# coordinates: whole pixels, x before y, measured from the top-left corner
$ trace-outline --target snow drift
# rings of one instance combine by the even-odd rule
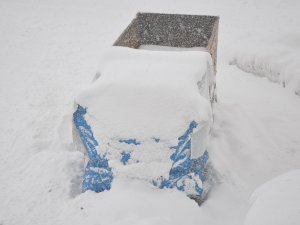
[[[299,224],[300,214],[300,170],[294,170],[289,172],[275,178],[271,180],[264,184],[255,191],[251,197],[251,206],[246,217],[245,225],[294,225]]]

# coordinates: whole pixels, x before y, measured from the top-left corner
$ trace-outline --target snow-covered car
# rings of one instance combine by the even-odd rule
[[[212,122],[212,114],[209,89],[209,84],[214,81],[213,67],[210,54],[202,51],[156,51],[118,47],[113,47],[103,55],[98,77],[89,88],[80,93],[76,99],[76,110],[74,114],[74,136],[75,142],[86,154],[87,163],[85,169],[82,187],[82,191],[91,190],[98,192],[111,189],[114,179],[137,179],[149,182],[160,188],[175,188],[186,193],[189,197],[200,200],[203,193],[202,183],[205,179],[205,166],[208,159],[207,145]]]

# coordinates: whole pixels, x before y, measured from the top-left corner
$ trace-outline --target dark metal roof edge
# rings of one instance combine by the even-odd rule
[[[195,17],[212,17],[218,19],[221,17],[218,15],[202,15],[188,14],[172,13],[162,13],[146,12],[139,12],[136,14],[136,18],[137,17],[142,14],[146,14],[145,15],[147,14],[160,16],[158,15],[168,15],[177,16],[175,15],[180,16]]]

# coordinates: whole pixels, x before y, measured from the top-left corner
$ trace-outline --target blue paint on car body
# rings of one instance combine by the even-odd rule
[[[197,195],[201,196],[203,191],[202,187],[202,183],[205,179],[205,167],[209,156],[207,150],[206,150],[202,156],[196,159],[191,159],[191,135],[193,131],[198,125],[195,121],[192,121],[189,126],[187,130],[182,136],[178,138],[179,141],[177,146],[172,147],[170,148],[176,150],[170,157],[173,162],[171,169],[169,173],[169,179],[163,179],[160,183],[160,188],[176,188],[181,191],[187,191],[187,188],[191,188],[186,186],[186,183],[193,184],[192,189],[193,188],[192,192]],[[201,181],[199,183],[198,177]]]
[[[191,136],[194,129],[199,125],[193,120],[184,134],[178,138],[178,145],[169,148],[174,151],[169,157],[173,161],[172,166],[169,172],[169,177],[167,178],[160,177],[157,181],[153,181],[154,185],[160,188],[174,188],[184,192],[192,192],[200,197],[203,191],[201,184],[205,179],[205,167],[209,156],[206,150],[201,157],[194,159],[191,158]],[[86,109],[79,105],[73,116],[74,123],[87,152],[89,159],[89,161],[85,169],[82,186],[82,191],[93,190],[91,191],[100,192],[110,189],[113,178],[113,174],[105,155],[98,154],[96,147],[99,145],[93,134],[91,127],[87,123],[84,117],[87,111]],[[120,161],[126,166],[131,158],[130,152],[122,151]],[[118,142],[135,145],[139,145],[142,144],[135,139],[123,139]],[[161,140],[158,138],[153,138],[157,143]]]
[[[109,190],[111,188],[111,184],[113,179],[113,174],[111,169],[109,166],[108,161],[105,157],[98,154],[96,148],[98,145],[98,143],[94,136],[91,128],[86,121],[84,117],[87,111],[86,109],[79,105],[78,104],[77,110],[73,114],[73,120],[76,128],[88,154],[89,160],[85,169],[82,186],[82,191],[84,192],[90,190],[97,192],[101,192],[105,190]]]
[[[129,163],[128,162],[131,157],[130,153],[126,152],[122,152],[121,154],[122,156],[120,161],[125,165]]]
[[[121,143],[123,143],[137,145],[138,145],[142,144],[135,139],[122,139],[118,141]]]

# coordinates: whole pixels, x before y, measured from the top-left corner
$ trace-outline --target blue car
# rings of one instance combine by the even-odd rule
[[[75,111],[73,115],[74,133],[74,142],[85,154],[86,164],[82,184],[82,191],[102,192],[112,189],[115,179],[137,179],[163,189],[167,188],[185,192],[187,196],[199,202],[203,200],[205,191],[202,185],[206,178],[206,166],[209,156],[207,148],[212,123],[211,90],[210,86],[214,81],[212,61],[209,53],[197,50],[189,51],[167,51],[163,48],[154,51],[121,47],[112,47],[103,56],[98,74],[89,88],[80,93],[75,100]]]

